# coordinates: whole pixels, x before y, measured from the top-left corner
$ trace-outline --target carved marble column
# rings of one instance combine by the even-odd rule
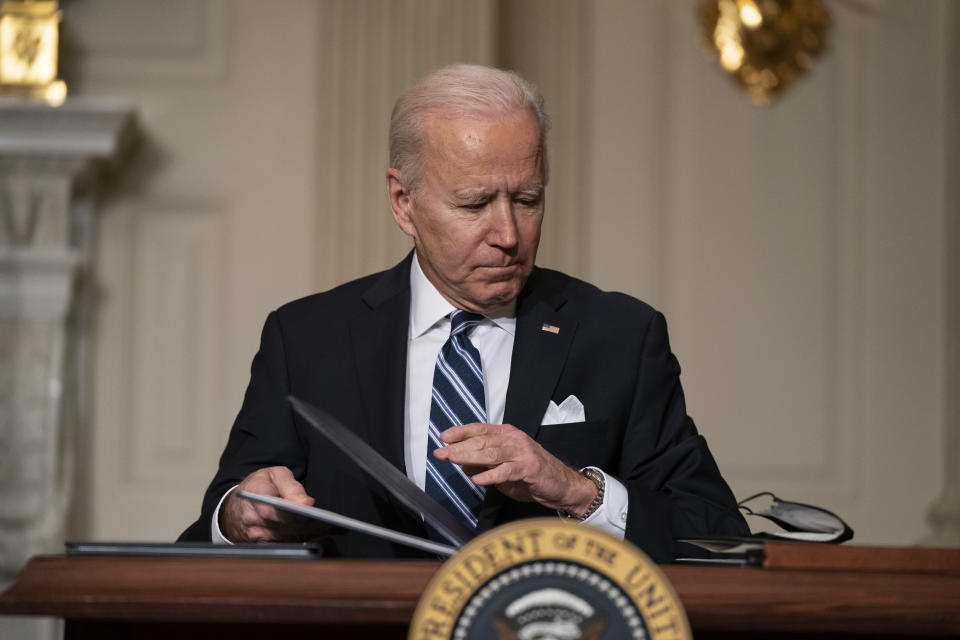
[[[87,340],[90,305],[89,288],[82,285],[95,248],[94,206],[105,168],[120,157],[134,136],[133,111],[129,106],[102,102],[69,102],[57,108],[9,99],[0,101],[0,579],[14,575],[32,554],[61,550],[71,491],[74,427],[84,418]]]

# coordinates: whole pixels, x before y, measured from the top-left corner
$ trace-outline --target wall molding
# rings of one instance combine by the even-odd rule
[[[90,0],[74,7],[68,2],[64,8],[64,28],[68,34],[65,64],[76,66],[76,76],[85,82],[121,83],[126,86],[194,82],[221,84],[226,81],[230,71],[234,9],[230,0],[169,0],[159,3],[142,0],[127,0],[122,7],[104,0]],[[72,34],[76,41],[71,47],[69,38]]]
[[[120,432],[118,479],[135,486],[194,484],[209,481],[207,469],[222,449],[221,430],[200,427],[220,424],[218,413],[223,392],[221,371],[225,347],[223,336],[226,282],[226,242],[229,237],[228,218],[225,208],[201,204],[143,202],[125,214],[130,216],[131,239],[124,259],[128,267],[125,278],[126,330],[123,336],[123,373],[130,392],[116,401],[123,403],[122,423],[128,426]]]

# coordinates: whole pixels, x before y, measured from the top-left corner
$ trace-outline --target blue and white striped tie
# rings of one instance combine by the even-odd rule
[[[428,441],[425,488],[427,493],[466,524],[469,529],[477,529],[477,515],[486,490],[472,482],[459,465],[435,459],[432,451],[445,445],[438,435],[449,427],[477,422],[487,423],[482,370],[479,352],[465,334],[483,320],[483,316],[456,310],[451,315],[451,334],[438,355],[433,382]],[[427,526],[431,539],[447,541],[429,526]]]

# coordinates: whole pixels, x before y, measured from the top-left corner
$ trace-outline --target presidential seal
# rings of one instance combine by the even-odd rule
[[[520,521],[499,527],[474,539],[446,562],[429,583],[417,606],[407,640],[576,640],[688,640],[692,638],[685,612],[671,585],[652,560],[632,544],[616,538],[599,529],[557,519],[547,518]]]

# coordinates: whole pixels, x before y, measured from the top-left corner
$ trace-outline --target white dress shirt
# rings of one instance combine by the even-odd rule
[[[404,425],[404,456],[407,476],[422,489],[425,485],[428,427],[435,365],[438,355],[450,332],[449,314],[456,308],[444,298],[423,273],[415,253],[411,266],[410,279],[411,300],[408,337]],[[514,301],[485,316],[484,320],[471,330],[469,338],[480,353],[483,372],[487,418],[490,424],[501,424],[503,420],[516,325]],[[584,522],[601,528],[623,539],[627,515],[628,497],[626,489],[620,481],[599,469],[605,478],[604,503]],[[211,533],[213,542],[229,543],[218,528],[218,512],[229,490],[221,500],[212,518]]]
[[[441,295],[423,273],[415,256],[411,266],[410,282],[411,288],[410,318],[408,335],[405,404],[405,464],[408,477],[421,488],[425,488],[425,476],[429,421],[434,373],[439,352],[449,337],[451,321],[448,315],[457,309]],[[479,352],[482,366],[487,419],[490,424],[501,424],[503,420],[516,323],[515,301],[489,314],[467,336]]]

